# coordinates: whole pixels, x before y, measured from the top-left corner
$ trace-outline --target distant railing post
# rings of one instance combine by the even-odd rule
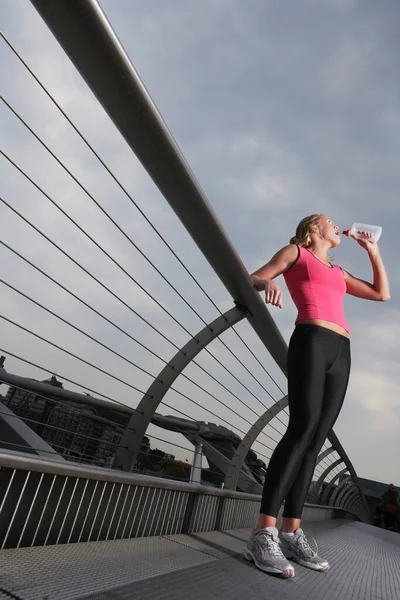
[[[196,483],[201,484],[201,472],[202,466],[203,448],[203,444],[201,438],[197,438],[196,441],[194,450],[193,455],[193,461],[190,476],[190,480],[189,478],[190,483]]]

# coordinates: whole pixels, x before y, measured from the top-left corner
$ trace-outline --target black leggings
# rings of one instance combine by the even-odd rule
[[[318,454],[326,438],[333,426],[340,412],[344,400],[349,378],[351,360],[349,339],[326,328],[314,325],[298,325],[292,335],[289,346],[287,362],[288,372],[288,392],[290,415],[288,429],[277,446],[270,460],[264,486],[260,513],[276,517],[284,499],[285,503],[283,517],[300,518],[314,471]]]

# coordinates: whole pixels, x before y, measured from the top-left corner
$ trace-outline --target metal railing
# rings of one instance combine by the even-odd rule
[[[25,447],[29,451],[33,451],[43,439],[49,446],[47,450],[42,447],[38,454],[47,457],[59,454],[68,460],[115,468],[116,453],[125,431],[135,434],[127,425],[131,413],[135,410],[109,402],[60,388],[56,379],[53,384],[40,382],[10,374],[3,367],[0,371],[0,382],[11,384],[7,397],[3,400],[4,407],[0,412],[0,418],[7,409],[8,420],[16,426],[20,420],[27,424],[38,437]],[[225,489],[239,490],[257,493],[261,492],[262,484],[257,482],[257,473],[261,473],[258,467],[254,472],[254,461],[258,460],[257,455],[249,453],[257,436],[282,409],[282,404],[278,401],[270,411],[251,428],[250,433],[241,440],[237,437],[236,445],[231,447],[231,456],[227,455],[223,441],[209,440],[203,435],[209,432],[211,425],[154,414],[153,420],[159,428],[169,427],[171,423],[193,446],[188,448],[181,443],[169,442],[175,447],[193,453],[200,440],[203,447],[205,455],[214,468],[207,470],[193,464],[192,469],[198,470],[196,479],[190,479],[200,482],[202,474],[213,475],[218,485],[223,485]],[[323,448],[318,458],[315,473],[316,480],[311,497],[315,502],[322,501],[322,488],[328,476],[332,476],[331,487],[337,479],[335,472],[343,462],[342,458],[335,459],[336,449],[332,447]],[[151,458],[150,445],[141,448],[135,463],[135,472],[140,466],[143,456]],[[166,441],[162,437],[149,434],[150,440]],[[175,459],[162,458],[160,462],[176,464]],[[13,444],[6,445],[6,439],[1,439],[3,447],[13,448]],[[102,416],[96,415],[96,408],[102,408]],[[246,460],[253,457],[253,465]],[[13,449],[21,449],[17,443]],[[225,437],[230,436],[227,430]]]
[[[86,466],[52,461],[16,453],[1,451],[0,456],[0,488],[3,492],[0,504],[0,549],[71,543],[190,533],[253,527],[259,510],[260,496],[198,485]],[[345,507],[326,507],[306,505],[303,516],[304,520],[326,520],[335,518],[360,519],[358,508],[350,511]]]

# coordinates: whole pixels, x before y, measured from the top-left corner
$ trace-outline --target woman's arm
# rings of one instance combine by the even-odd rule
[[[364,240],[357,240],[359,244],[367,251],[371,264],[373,272],[373,284],[355,277],[346,271],[344,272],[347,289],[347,293],[356,297],[369,300],[380,301],[386,301],[390,300],[390,288],[388,278],[386,272],[377,244]]]
[[[271,303],[273,305],[282,308],[282,292],[279,287],[273,279],[285,272],[297,259],[299,250],[296,245],[291,244],[283,248],[276,253],[269,262],[264,265],[252,274],[251,278],[257,291],[265,291],[265,300],[267,304]]]

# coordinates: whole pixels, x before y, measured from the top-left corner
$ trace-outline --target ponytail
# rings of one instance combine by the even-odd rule
[[[289,243],[301,246],[306,248],[310,246],[311,244],[310,227],[318,222],[322,214],[314,214],[307,217],[303,218],[297,226],[295,235],[291,238]]]

